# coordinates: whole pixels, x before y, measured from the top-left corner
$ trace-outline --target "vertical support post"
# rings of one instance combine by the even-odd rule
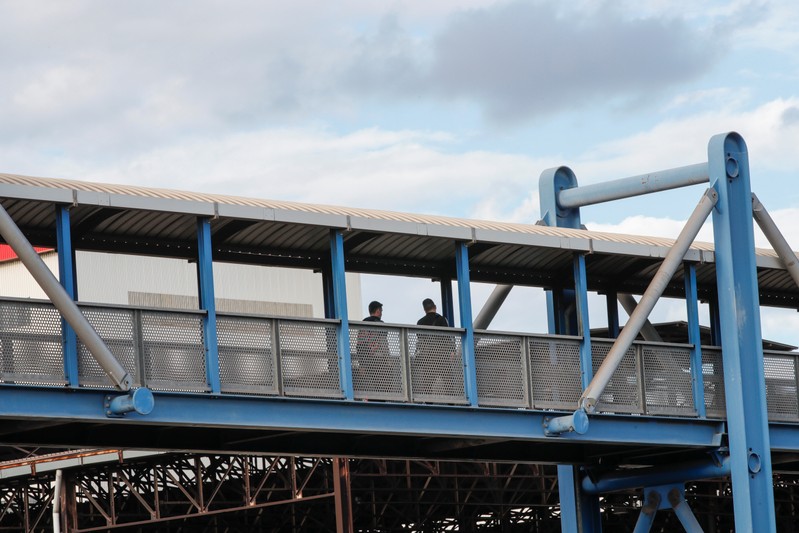
[[[352,374],[347,303],[345,267],[345,258],[342,232],[334,229],[330,231],[331,266],[333,297],[334,318],[339,320],[337,340],[340,384],[343,395],[346,400],[352,400],[354,396]]]
[[[560,498],[562,529],[563,533],[601,533],[601,519],[598,496],[585,494],[580,490],[579,475],[575,467],[570,465],[558,465],[558,482]],[[590,331],[587,315],[587,293],[585,279],[585,264],[583,256],[582,260],[575,258],[575,291],[559,287],[547,292],[548,324],[550,334],[578,333],[581,326]],[[577,180],[575,174],[567,166],[546,170],[541,174],[539,182],[540,209],[542,218],[541,222],[551,227],[581,228],[579,208],[564,209],[558,206],[557,196],[560,190],[577,187]],[[590,334],[582,336],[589,338],[588,353],[588,369],[593,370],[590,361]],[[581,343],[581,365],[585,367],[583,360],[585,345]],[[585,322],[578,321],[577,315],[585,311]],[[582,303],[574,302],[582,297],[586,298]],[[589,383],[592,372],[588,376]]]
[[[353,533],[354,531],[352,508],[352,503],[350,477],[348,459],[340,457],[333,457],[333,474],[336,523],[336,529],[337,533]]]
[[[77,299],[77,280],[75,264],[75,255],[71,240],[71,227],[69,210],[64,206],[56,206],[56,235],[58,259],[59,281],[69,296],[73,301]],[[64,370],[66,380],[69,387],[79,387],[79,376],[77,342],[77,337],[73,328],[62,318],[61,322]]]
[[[454,302],[451,277],[442,277],[440,280],[440,284],[442,308],[442,314],[447,320],[450,325],[454,325]]]
[[[590,331],[587,296],[587,280],[585,258],[584,254],[577,254],[574,258],[573,267],[574,271],[577,326],[577,334],[581,337],[580,344],[580,360],[581,384],[584,389],[590,384],[593,377],[592,350],[591,344]]]
[[[684,278],[688,331],[688,342],[693,345],[690,355],[690,365],[694,403],[697,414],[700,418],[706,418],[706,409],[705,405],[700,328],[699,319],[696,274],[695,265],[687,262],[684,266]]]
[[[709,308],[710,330],[711,339],[710,344],[713,346],[721,346],[721,332],[719,312],[718,294],[713,294],[709,300],[708,304]]]
[[[213,272],[212,247],[210,220],[206,218],[198,218],[197,223],[198,249],[197,271],[198,275],[198,290],[200,309],[206,311],[203,320],[203,328],[206,362],[206,369],[207,381],[212,394],[219,394],[221,390],[219,367],[217,329]]]
[[[464,370],[464,382],[467,400],[471,406],[478,406],[478,398],[475,355],[474,350],[474,334],[471,303],[469,262],[468,249],[465,243],[459,242],[456,246],[456,263],[457,283],[460,318],[460,325],[465,331],[462,343],[462,351]]]
[[[620,328],[619,324],[618,301],[618,293],[615,291],[609,291],[606,295],[607,321],[608,323],[608,337],[614,339],[618,337]]]
[[[758,288],[757,284],[748,154],[744,140],[736,132],[713,136],[708,147],[708,165],[711,183],[718,193],[718,202],[713,213],[716,269],[726,400],[736,531],[776,532],[770,447],[766,403]]]
[[[332,270],[330,265],[324,265],[321,270],[323,287],[323,297],[324,317],[327,319],[334,319],[335,313]]]

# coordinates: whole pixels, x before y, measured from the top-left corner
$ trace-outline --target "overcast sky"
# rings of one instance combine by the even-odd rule
[[[92,0],[17,2],[0,0],[0,172],[143,185],[269,198],[533,223],[538,217],[537,181],[542,169],[568,164],[583,184],[705,161],[709,137],[733,129],[743,135],[749,147],[753,189],[799,249],[799,159],[799,3],[793,1],[528,1],[440,0],[433,2],[353,0],[318,2]],[[662,195],[583,209],[583,222],[591,228],[674,236],[702,194],[700,186]],[[387,320],[408,321],[418,312],[397,295],[387,296],[385,282],[365,280],[364,297],[385,299]],[[767,331],[799,344],[797,312],[763,316]],[[510,326],[531,300],[515,295],[500,317]],[[432,287],[413,282],[413,301]],[[661,311],[661,318],[677,318],[672,311]]]

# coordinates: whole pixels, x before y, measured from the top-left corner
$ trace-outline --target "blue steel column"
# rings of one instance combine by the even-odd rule
[[[618,293],[615,291],[609,291],[606,295],[607,321],[608,323],[608,337],[614,339],[618,337],[620,329],[619,325],[618,300]]]
[[[443,276],[440,281],[441,289],[441,296],[442,314],[447,320],[450,325],[454,325],[454,305],[453,300],[452,279]]]
[[[470,405],[478,406],[478,396],[474,347],[474,333],[471,304],[470,279],[468,249],[465,243],[456,243],[456,262],[457,284],[460,318],[460,325],[465,331],[462,343],[462,350],[464,369],[464,381],[466,396]]]
[[[333,297],[334,317],[340,321],[337,334],[340,381],[340,386],[345,399],[350,400],[354,398],[349,332],[345,271],[345,259],[342,233],[338,230],[331,230],[330,235],[331,259],[331,266]]]
[[[701,340],[698,307],[698,302],[695,264],[688,263],[684,265],[684,278],[688,331],[688,342],[693,345],[690,357],[690,365],[692,380],[692,391],[697,415],[703,419],[706,415],[702,361]]]
[[[710,344],[713,346],[721,346],[720,322],[719,315],[719,311],[718,296],[714,294],[709,300],[708,304],[709,308],[710,322],[710,329],[711,339]]]
[[[219,367],[217,329],[213,272],[212,247],[210,220],[202,218],[197,220],[198,256],[197,266],[198,280],[198,290],[200,309],[206,312],[203,319],[203,328],[206,364],[206,375],[211,394],[219,394],[221,390]]]
[[[576,481],[578,473],[575,466],[568,465],[558,465],[558,482],[561,511],[561,529],[563,533],[601,533],[601,519],[598,496],[584,493]],[[581,225],[579,208],[564,209],[558,206],[557,195],[562,190],[577,187],[577,179],[573,172],[566,166],[546,170],[540,175],[539,190],[541,217],[542,222],[549,226],[579,229]],[[575,260],[575,292],[561,289],[547,292],[548,323],[550,334],[568,333],[569,325],[576,322],[577,310],[575,305],[568,317],[565,309],[575,303],[575,297],[579,300],[578,278],[583,279],[585,272],[584,256],[583,261]],[[584,353],[583,345],[581,345],[581,361]],[[587,313],[587,305],[582,305],[582,309]],[[581,282],[583,289],[586,284]],[[582,291],[583,297],[588,296]],[[587,318],[585,324],[588,328]],[[588,384],[583,382],[584,387]]]
[[[766,403],[761,331],[754,245],[751,193],[747,149],[744,141],[736,132],[713,136],[708,147],[708,165],[711,183],[718,193],[719,199],[713,214],[716,271],[729,438],[736,531],[776,531],[770,448]]]
[[[324,265],[321,270],[323,289],[323,299],[324,315],[326,319],[333,319],[335,316],[335,311],[333,287],[332,268],[328,265]]]
[[[71,241],[70,211],[64,206],[56,206],[56,229],[59,275],[59,281],[73,301],[77,299],[77,278],[75,264],[75,256]],[[70,387],[79,387],[79,377],[77,343],[77,338],[74,330],[62,317],[62,343],[63,347],[65,379]]]
[[[592,357],[590,331],[587,296],[587,281],[585,259],[584,254],[577,254],[574,259],[574,269],[575,289],[576,309],[578,329],[577,334],[581,337],[580,344],[580,360],[581,382],[584,390],[590,384],[593,377]]]

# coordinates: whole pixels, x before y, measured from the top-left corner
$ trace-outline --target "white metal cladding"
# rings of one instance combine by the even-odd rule
[[[726,415],[726,404],[724,379],[722,353],[721,348],[702,346],[703,379],[705,392],[705,404],[708,417],[719,418],[724,418]]]
[[[638,351],[635,345],[628,349],[600,397],[596,409],[601,412],[632,413],[643,413],[644,409],[642,400],[640,360]],[[593,370],[594,374],[604,360],[613,344],[612,340],[591,339]]]
[[[407,334],[406,330],[387,326],[356,324],[350,324],[350,344],[354,395],[355,399],[398,401],[403,402],[409,399],[407,380],[408,371]]]
[[[203,336],[202,317],[199,313],[176,312],[142,311],[141,316],[142,343],[145,375],[148,386],[156,390],[181,391],[208,391]]]
[[[642,357],[644,374],[645,407],[648,414],[656,414],[686,416],[695,416],[696,412],[693,396],[690,363],[691,349],[686,347],[641,344]]]
[[[141,368],[137,355],[141,352],[136,343],[141,337],[141,324],[139,311],[131,309],[100,307],[89,307],[81,304],[81,311],[117,360],[129,374],[133,380],[132,387],[141,387]],[[78,338],[78,366],[79,382],[80,386],[105,387],[114,388],[108,377],[83,343]]]
[[[481,333],[474,336],[477,386],[478,390],[478,404],[485,406],[530,407],[529,390],[526,365],[527,360],[525,348],[526,344],[522,336],[496,335]]]
[[[579,339],[549,338],[542,336],[528,338],[529,370],[532,387],[534,408],[541,409],[557,409],[574,410],[577,406],[582,391],[580,373],[580,360],[579,353],[580,343]]]
[[[222,392],[252,394],[275,395],[279,392],[278,386],[275,342],[277,333],[276,319],[239,317],[235,316],[218,316],[217,321],[218,354],[221,388]]]
[[[337,338],[337,327],[335,322],[281,320],[279,324],[280,360],[284,394],[291,396],[324,397],[339,398],[343,396],[340,384]]]
[[[60,316],[51,304],[4,301],[0,313],[0,380],[9,383],[27,383],[57,385],[62,385],[66,383],[64,371]]]
[[[415,328],[408,331],[408,348],[411,355],[411,368],[412,400],[418,402],[467,404],[464,385],[463,363],[461,349],[461,332],[442,329]]]

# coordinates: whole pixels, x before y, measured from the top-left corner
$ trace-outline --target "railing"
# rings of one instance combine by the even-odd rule
[[[342,399],[337,348],[338,321],[330,320],[233,315],[220,315],[216,320],[221,394]],[[468,405],[465,387],[461,329],[394,325],[355,322],[349,323],[354,400]],[[79,307],[111,351],[133,378],[135,387],[146,386],[155,391],[208,393],[202,312],[83,304]],[[546,410],[574,410],[580,396],[579,337],[476,331],[474,339],[478,406]],[[605,413],[697,417],[690,364],[691,345],[641,342],[631,346],[598,402],[597,411]],[[50,303],[30,300],[1,299],[0,304],[0,383],[65,387],[60,316]],[[764,356],[769,420],[799,423],[799,354],[769,351]],[[702,346],[702,371],[706,412],[709,418],[724,418],[725,406],[721,349]],[[107,378],[83,345],[78,341],[79,386],[87,388],[112,388]],[[612,341],[592,338],[593,365],[595,371],[610,348]]]

